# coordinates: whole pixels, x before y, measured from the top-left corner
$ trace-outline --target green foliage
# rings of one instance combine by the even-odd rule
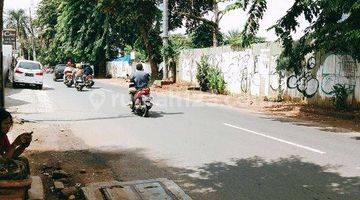
[[[288,66],[285,66],[287,70],[299,71],[302,67],[301,62],[308,53],[320,50],[322,51],[345,55],[349,55],[358,60],[360,59],[360,0],[350,0],[346,1],[340,0],[334,0],[330,1],[326,0],[296,0],[293,5],[288,11],[286,15],[281,18],[273,27],[283,43],[284,48],[283,57],[287,57],[289,60]],[[305,19],[311,24],[306,30],[304,35],[297,44],[293,41],[292,34],[296,30],[299,25],[299,17],[305,16]]]
[[[189,49],[193,47],[192,44],[191,38],[187,37],[189,36],[178,34],[174,34],[169,37],[169,45],[172,49],[172,53],[174,54],[170,55],[170,57],[177,57],[180,53],[181,51],[185,49]]]
[[[225,93],[226,85],[223,74],[222,73],[220,68],[213,66],[212,65],[209,69],[208,73],[207,78],[209,82],[209,86],[212,92],[216,94],[223,94]]]
[[[213,46],[213,26],[209,24],[205,23],[202,23],[192,32],[191,37],[192,42],[192,46],[196,48],[207,48]],[[219,44],[222,44],[223,42],[223,37],[221,33],[219,32],[217,36],[217,38],[219,42]]]
[[[216,94],[223,94],[225,93],[226,85],[223,75],[219,67],[214,66],[210,66],[208,62],[208,58],[205,56],[203,56],[200,61],[200,62],[196,64],[198,65],[196,77],[200,86],[201,91],[210,91]]]
[[[19,56],[24,56],[25,58],[29,58],[28,52],[31,51],[32,46],[31,48],[30,31],[30,23],[29,18],[26,14],[25,10],[21,9],[17,10],[10,10],[6,13],[5,20],[5,24],[6,28],[8,28],[15,29],[17,32],[19,41],[20,41],[20,50],[21,55]]]
[[[346,87],[346,86],[340,84],[336,84],[333,88],[333,96],[331,99],[332,102],[334,106],[337,110],[347,110],[348,108],[347,100],[349,96],[350,92],[349,91]]]
[[[128,45],[137,52],[145,57],[141,56],[143,61],[149,61],[155,75],[157,71],[157,63],[161,63],[161,49],[162,43],[160,35],[160,30],[161,12],[155,0],[125,0],[121,1],[113,0],[65,0],[61,1],[57,0],[42,0],[39,5],[37,26],[40,31],[40,36],[42,49],[40,57],[45,64],[63,62],[69,57],[73,57],[77,62],[84,61],[89,62],[96,66],[95,71],[104,75],[106,61],[107,61],[117,56],[119,48],[123,49]]]
[[[197,79],[200,86],[201,91],[208,91],[209,89],[209,85],[208,74],[210,66],[208,62],[208,60],[206,56],[202,56],[200,61],[201,62],[197,63],[197,70],[196,79]]]
[[[184,21],[187,29],[190,32],[196,28],[199,25],[205,22],[210,23],[212,22],[204,17],[209,11],[213,10],[215,1],[213,0],[195,0],[197,1],[191,0],[170,0],[169,2],[170,24],[170,28],[171,30],[182,26]]]
[[[224,44],[229,45],[234,48],[238,48],[242,47],[244,43],[243,38],[243,33],[239,31],[230,31],[225,37],[225,39]],[[265,38],[259,37],[251,37],[252,41],[248,41],[245,43],[253,44],[258,43],[262,43],[266,42]]]
[[[250,46],[255,39],[257,37],[255,37],[259,29],[259,25],[260,21],[263,17],[267,9],[267,0],[236,0],[235,4],[243,4],[243,7],[242,5],[244,11],[248,9],[249,9],[248,14],[248,18],[246,22],[244,27],[243,34],[242,47],[246,47]]]

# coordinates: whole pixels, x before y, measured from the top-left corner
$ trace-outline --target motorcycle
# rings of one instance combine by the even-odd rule
[[[93,75],[87,75],[85,78],[85,85],[88,89],[89,88],[93,87],[95,83],[94,80]]]
[[[149,117],[149,112],[153,105],[152,101],[153,99],[150,95],[150,88],[144,88],[140,90],[135,90],[134,88],[134,84],[131,84],[129,85],[130,89],[130,94],[133,95],[132,102],[133,103],[129,106],[132,110],[134,112],[138,115],[144,117]]]
[[[84,76],[77,76],[75,79],[75,87],[78,91],[82,91],[85,86],[85,80]]]
[[[64,83],[67,87],[71,87],[73,85],[74,81],[73,70],[75,70],[71,67],[69,67],[67,66],[64,71]]]
[[[74,82],[73,75],[70,73],[69,73],[65,75],[64,79],[64,83],[67,87],[71,87],[72,86]]]

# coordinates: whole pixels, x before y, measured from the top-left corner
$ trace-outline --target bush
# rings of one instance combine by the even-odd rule
[[[219,94],[223,94],[225,93],[226,85],[225,80],[221,71],[220,68],[214,66],[210,66],[208,62],[207,57],[203,56],[198,64],[198,69],[196,77],[199,83],[201,91],[207,91],[211,90],[212,93]]]
[[[333,88],[333,94],[334,94],[331,100],[336,109],[341,110],[347,110],[348,108],[347,100],[350,93],[347,88],[343,85],[339,84],[336,84]]]
[[[218,67],[210,67],[209,70],[208,74],[209,86],[212,92],[216,94],[223,94],[225,93],[226,85],[223,75],[221,71]]]
[[[196,77],[200,86],[201,91],[207,91],[209,90],[209,86],[208,73],[210,67],[208,63],[207,57],[206,56],[202,56],[200,61],[201,62],[197,63],[197,72]]]

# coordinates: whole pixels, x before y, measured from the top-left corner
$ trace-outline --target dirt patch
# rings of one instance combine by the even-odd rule
[[[161,88],[151,87],[152,91],[159,95],[179,97],[190,100],[201,101],[207,103],[211,103],[229,106],[237,108],[245,109],[256,112],[261,112],[269,115],[280,121],[292,122],[304,125],[318,127],[324,130],[334,132],[347,132],[351,131],[360,132],[360,111],[342,112],[337,111],[331,108],[324,108],[311,106],[304,102],[277,102],[271,101],[265,98],[256,98],[245,95],[218,95],[199,91],[197,88],[192,85],[185,83],[177,83],[170,85],[166,85]],[[128,87],[128,83],[123,79],[104,79],[99,81],[101,81],[123,87]]]

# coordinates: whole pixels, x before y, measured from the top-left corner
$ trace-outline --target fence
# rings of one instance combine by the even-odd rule
[[[333,86],[337,84],[346,85],[351,92],[349,99],[352,103],[357,104],[360,102],[360,75],[359,73],[360,65],[349,56],[342,56],[331,54],[311,56],[307,57],[307,66],[300,75],[296,76],[288,73],[283,72],[279,73],[276,69],[277,65],[277,60],[282,51],[282,46],[278,43],[265,43],[254,45],[250,48],[239,51],[236,51],[227,46],[218,48],[196,49],[182,51],[180,55],[177,72],[177,80],[197,84],[196,76],[197,68],[197,64],[200,60],[202,56],[207,56],[210,64],[218,67],[222,70],[227,86],[227,90],[234,94],[246,94],[254,96],[278,97],[279,94],[293,98],[298,98],[307,97],[310,102],[316,104],[328,103],[329,98],[333,96]]]
[[[114,78],[126,78],[128,74],[129,75],[133,74],[135,71],[135,66],[126,61],[110,61],[112,62],[107,62],[106,68],[106,72],[108,76],[109,75]],[[151,72],[151,68],[149,64],[143,62],[144,70],[149,73]]]

